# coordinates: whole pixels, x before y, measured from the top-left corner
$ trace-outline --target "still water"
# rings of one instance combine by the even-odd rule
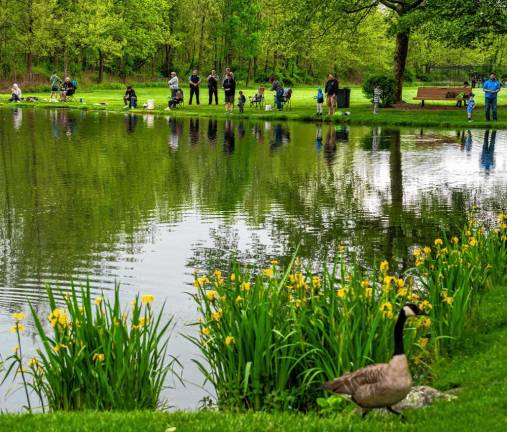
[[[66,288],[72,279],[79,284],[89,280],[96,291],[112,289],[119,282],[125,304],[138,292],[155,295],[158,302],[167,301],[168,309],[178,320],[170,351],[184,364],[185,387],[178,385],[164,393],[170,404],[182,408],[195,408],[207,392],[201,387],[202,379],[189,360],[198,354],[178,332],[192,331],[185,325],[196,319],[195,308],[185,292],[191,290],[194,269],[225,268],[232,257],[262,266],[274,256],[286,262],[300,242],[300,254],[316,264],[331,257],[340,243],[366,263],[386,258],[406,267],[409,246],[430,242],[443,228],[454,229],[463,225],[467,212],[476,205],[483,217],[491,216],[507,204],[507,133],[503,131],[404,129],[377,127],[349,127],[296,123],[249,122],[235,119],[226,121],[49,110],[0,109],[0,352],[4,358],[16,343],[9,331],[12,311],[26,310],[30,300],[42,316],[48,316],[43,287],[48,284]],[[21,393],[5,397],[9,386],[0,387],[0,409],[17,410],[23,401]],[[28,329],[27,342],[33,341],[33,329]]]

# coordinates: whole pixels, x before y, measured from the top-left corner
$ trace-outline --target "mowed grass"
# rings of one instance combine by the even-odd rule
[[[324,115],[322,120],[358,124],[366,124],[406,126],[470,127],[465,109],[452,108],[455,104],[451,101],[429,101],[424,109],[420,107],[420,102],[412,100],[417,92],[417,86],[407,86],[404,90],[404,100],[414,106],[411,110],[394,109],[381,109],[379,115],[373,115],[371,102],[364,97],[360,86],[351,86],[351,108],[338,111],[350,111],[350,116],[337,116],[331,119]],[[263,110],[249,107],[248,98],[256,93],[256,89],[250,88],[244,90],[247,100],[245,113],[226,114],[223,104],[223,92],[219,89],[219,105],[208,105],[208,94],[205,86],[201,92],[201,105],[188,105],[189,90],[185,86],[185,106],[171,111],[171,116],[192,117],[239,118],[255,118],[263,120],[301,120],[308,121],[317,120],[315,101],[316,87],[307,87],[294,87],[291,107],[281,112],[273,111],[267,112]],[[122,112],[127,112],[123,107],[123,90],[88,90],[79,88],[73,103],[48,103],[49,92],[25,92],[24,96],[36,96],[42,100],[35,103],[22,103],[17,106],[44,107],[65,107]],[[507,88],[499,95],[499,122],[485,122],[484,113],[484,97],[481,89],[476,89],[477,108],[472,125],[476,128],[494,127],[499,129],[507,128]],[[164,113],[170,93],[168,88],[160,87],[140,87],[135,89],[138,96],[139,108],[131,111],[140,113],[147,112],[141,106],[149,99],[154,99],[156,108],[153,112]],[[274,97],[266,85],[266,104],[274,104]],[[7,106],[13,105],[7,102],[9,95],[4,93],[0,98],[0,105]],[[434,108],[440,106],[446,108],[441,110]],[[84,99],[84,103],[79,102],[80,97]]]
[[[428,408],[407,413],[405,423],[395,416],[371,415],[364,420],[350,409],[346,414],[327,417],[321,417],[316,414],[260,413],[184,412],[169,413],[155,412],[107,412],[59,413],[47,415],[0,415],[0,431],[35,432],[95,432],[100,431],[123,432],[146,431],[163,432],[167,431],[186,432],[214,431],[227,432],[254,431],[314,432],[339,431],[421,431],[430,432],[451,431],[504,431],[506,426],[507,394],[507,375],[505,371],[505,360],[507,356],[507,310],[504,306],[507,302],[507,289],[500,287],[492,290],[485,297],[481,307],[481,314],[473,330],[468,333],[464,341],[461,354],[451,361],[443,360],[435,368],[436,379],[435,386],[444,390],[461,387],[458,398],[451,402],[438,402]]]

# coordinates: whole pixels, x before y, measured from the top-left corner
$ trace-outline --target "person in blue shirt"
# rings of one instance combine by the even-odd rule
[[[490,111],[494,112],[493,113],[493,120],[497,121],[497,96],[501,88],[501,84],[497,79],[495,73],[491,73],[490,78],[484,83],[483,88],[485,95],[485,104],[486,120],[490,122]]]

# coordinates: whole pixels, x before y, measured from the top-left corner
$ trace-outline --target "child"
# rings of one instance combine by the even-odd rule
[[[474,96],[475,96],[474,93],[470,93],[468,101],[467,108],[468,121],[471,122],[472,122],[472,115],[474,111],[476,106]]]
[[[317,91],[317,94],[314,98],[316,99],[317,105],[317,111],[316,115],[319,116],[319,115],[322,116],[323,109],[324,95],[321,87],[319,87]]]
[[[374,109],[373,114],[375,114],[375,115],[379,113],[379,108],[380,98],[382,93],[381,89],[378,84],[376,84],[373,91],[373,97]]]
[[[243,93],[243,91],[239,91],[238,106],[240,114],[244,112],[244,107],[246,102],[246,98]]]

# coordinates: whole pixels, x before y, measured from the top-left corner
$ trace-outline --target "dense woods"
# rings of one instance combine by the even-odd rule
[[[433,65],[467,64],[497,66],[506,62],[506,0],[313,0],[0,0],[0,77],[4,80],[43,83],[53,70],[68,73],[89,81],[125,80],[128,76],[141,80],[151,80],[167,76],[170,69],[186,76],[194,67],[207,72],[212,67],[222,72],[226,66],[232,66],[239,79],[248,82],[264,79],[275,72],[288,83],[313,82],[332,70],[346,80],[358,80],[372,73],[393,73],[401,87],[402,79],[425,78]]]

